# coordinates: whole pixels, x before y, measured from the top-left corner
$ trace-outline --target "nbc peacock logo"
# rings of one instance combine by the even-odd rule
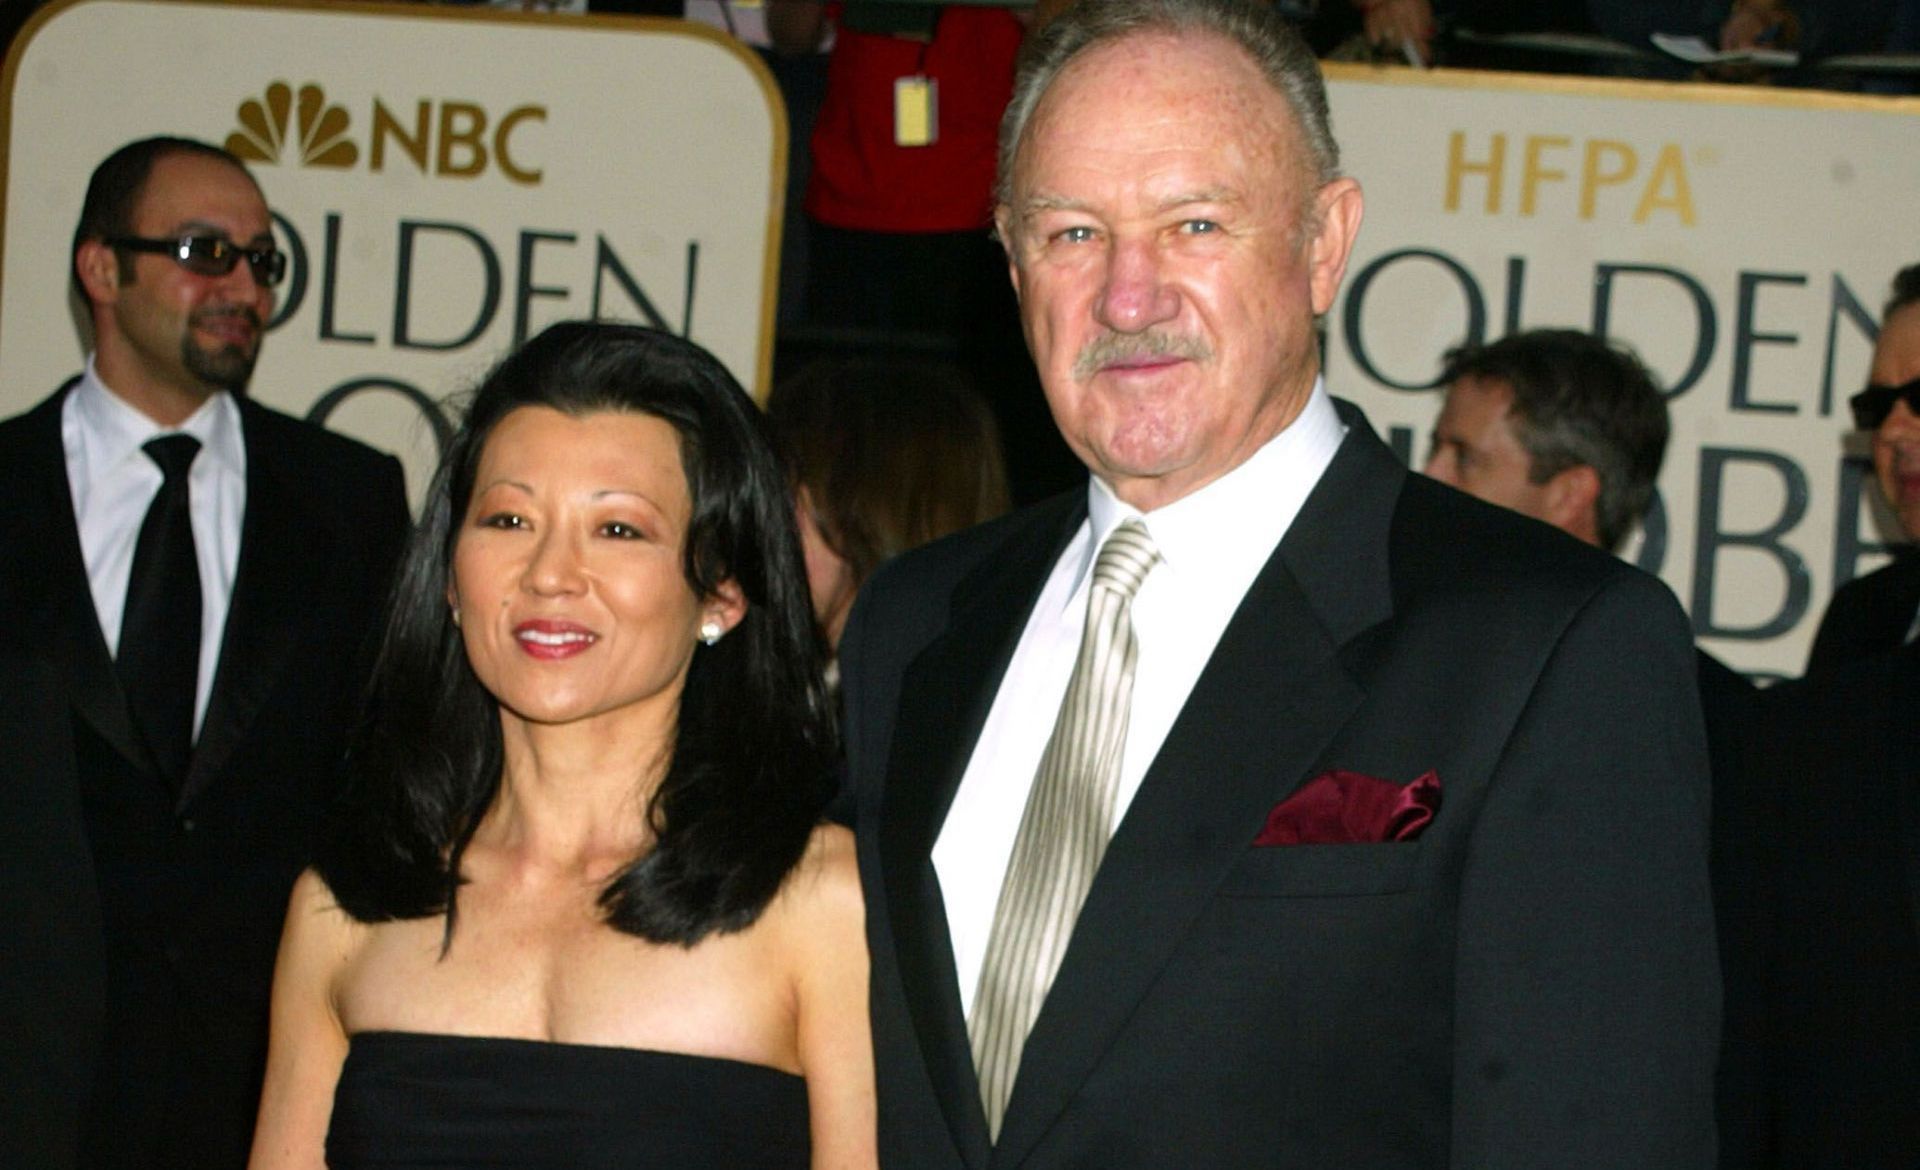
[[[296,88],[285,80],[274,80],[260,94],[238,103],[235,127],[225,139],[226,149],[247,163],[350,170],[363,165],[374,174],[409,165],[423,176],[471,181],[491,172],[517,185],[538,185],[542,180],[539,131],[549,115],[545,105],[523,102],[499,112],[472,100],[416,98],[411,105],[373,98],[355,136],[349,136],[357,121],[344,105],[330,102],[322,86],[310,81]]]
[[[322,87],[311,83],[300,86],[297,92],[284,80],[270,83],[262,95],[244,100],[237,110],[238,127],[226,138],[226,150],[249,163],[280,164],[291,141],[296,150],[295,161],[302,166],[341,169],[355,167],[361,150],[347,135],[351,117],[342,106],[328,104]]]

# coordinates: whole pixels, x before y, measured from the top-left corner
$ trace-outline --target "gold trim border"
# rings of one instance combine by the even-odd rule
[[[1322,62],[1322,72],[1328,81],[1366,82],[1417,88],[1488,90],[1601,98],[1826,111],[1842,111],[1920,115],[1920,97],[1867,94],[1725,83],[1594,77],[1469,69],[1415,69],[1404,65]]]

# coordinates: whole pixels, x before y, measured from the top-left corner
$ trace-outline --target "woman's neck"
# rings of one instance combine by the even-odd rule
[[[543,867],[596,870],[621,865],[642,851],[651,837],[646,815],[649,802],[665,773],[673,749],[673,723],[663,727],[630,719],[601,719],[558,725],[533,723],[503,711],[503,774],[500,792],[476,835],[476,840]]]

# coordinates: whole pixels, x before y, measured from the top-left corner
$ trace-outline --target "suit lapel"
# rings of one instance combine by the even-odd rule
[[[1344,411],[1350,435],[1230,622],[1118,827],[1076,925],[1062,967],[1029,1037],[992,1166],[1020,1165],[1064,1112],[1233,864],[1244,855],[1270,807],[1311,777],[1316,762],[1365,697],[1338,657],[1354,636],[1392,616],[1388,555],[1390,522],[1405,471],[1354,411]]]
[[[79,539],[66,467],[60,420],[63,400],[77,382],[76,377],[28,415],[26,440],[20,453],[29,490],[21,518],[29,535],[22,547],[38,550],[34,559],[45,557],[36,591],[57,635],[56,655],[67,678],[75,711],[100,738],[144,773],[153,773],[147,752],[136,733],[96,614]],[[26,561],[11,570],[25,578]]]
[[[1908,631],[1913,628],[1920,605],[1920,552],[1911,545],[1902,546],[1897,555],[1902,564],[1893,581],[1891,613],[1887,616],[1888,644],[1895,646],[1906,644]]]
[[[1029,612],[1060,551],[1084,517],[1084,495],[1071,510],[1051,509],[1036,521],[1034,535],[1010,555],[992,559],[956,588],[947,631],[916,658],[904,676],[881,817],[881,852],[887,903],[900,968],[921,1052],[961,1154],[969,1166],[985,1166],[988,1152],[987,1131],[962,1010],[950,937],[931,852]]]
[[[310,570],[330,563],[327,525],[307,522],[295,486],[287,481],[291,461],[273,440],[262,420],[262,409],[239,397],[247,454],[247,492],[237,570],[209,704],[178,804],[183,809],[209,788],[228,763],[297,644],[306,615],[303,599],[314,588]]]

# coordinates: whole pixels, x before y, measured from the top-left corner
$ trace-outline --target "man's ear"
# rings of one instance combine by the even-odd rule
[[[119,258],[114,249],[97,239],[82,241],[74,255],[75,273],[89,299],[96,306],[110,304],[117,300],[120,278]]]
[[[1544,519],[1588,543],[1598,545],[1597,503],[1600,492],[1600,481],[1597,471],[1591,466],[1582,464],[1566,468],[1549,479],[1545,485],[1547,514]]]
[[[994,214],[995,234],[1007,259],[1010,280],[1017,298],[1021,291],[1021,276],[1015,253],[1015,243],[1013,233],[1014,225],[1011,211],[1005,204],[998,204]]]
[[[1339,178],[1322,186],[1314,197],[1315,232],[1308,241],[1307,258],[1309,265],[1313,312],[1317,316],[1330,311],[1339,288],[1363,219],[1364,203],[1359,183],[1351,178]]]

